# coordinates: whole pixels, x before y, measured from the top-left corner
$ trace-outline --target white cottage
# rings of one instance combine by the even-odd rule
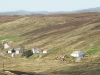
[[[24,52],[23,48],[17,48],[16,50],[16,54],[19,54]]]
[[[10,49],[9,51],[8,49],[8,53],[15,53],[15,50],[14,49]]]
[[[44,52],[42,53],[49,53],[51,51],[47,49],[46,49],[42,51]]]
[[[6,49],[10,47],[7,42],[3,40],[2,43],[2,44],[4,47],[4,49]]]
[[[34,53],[43,53],[41,52],[43,51],[38,48],[33,48],[32,51]]]
[[[83,52],[79,51],[75,51],[70,55],[73,57],[84,57],[85,54]]]
[[[4,49],[10,48],[9,47],[9,46],[6,42],[4,45]]]

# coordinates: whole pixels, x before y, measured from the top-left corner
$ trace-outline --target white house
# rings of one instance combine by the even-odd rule
[[[16,50],[16,54],[19,54],[24,52],[23,48],[17,48]]]
[[[4,47],[4,49],[6,49],[10,47],[7,42],[3,40],[2,43],[2,44]]]
[[[42,51],[44,52],[42,53],[49,53],[51,51],[47,49],[46,49]]]
[[[76,57],[84,57],[85,54],[83,52],[79,51],[74,51],[71,55],[71,56]]]
[[[8,53],[15,53],[15,50],[14,49],[10,49],[9,51],[8,49]]]
[[[4,49],[10,48],[9,47],[9,46],[6,42],[4,45]]]
[[[41,52],[43,51],[38,48],[33,48],[32,51],[34,53],[43,53]]]

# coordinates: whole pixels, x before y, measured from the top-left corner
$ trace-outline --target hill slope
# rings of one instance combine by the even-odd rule
[[[86,43],[89,43],[87,44],[95,42],[98,38],[99,41],[99,28],[100,28],[99,24],[100,14],[98,13],[83,13],[81,14],[75,14],[63,15],[59,15],[37,16],[26,16],[16,20],[5,23],[0,24],[0,36],[5,39],[1,39],[3,40],[8,38],[5,37],[12,37],[13,41],[20,42],[20,44],[24,46],[29,48],[36,47],[36,46],[42,48],[47,48],[52,49],[56,47],[56,48],[59,47],[64,49],[65,51],[67,47],[71,46],[74,48],[72,49],[77,48],[81,49],[80,48],[80,46],[78,47],[79,46],[76,44],[81,43],[79,44],[81,45],[88,40],[88,41],[91,41]],[[25,39],[20,39],[19,37],[23,38]],[[16,40],[20,40],[21,41],[16,41]],[[73,45],[76,46],[74,47],[73,46]],[[92,38],[91,40],[89,39]]]
[[[66,54],[68,55],[73,52],[72,51],[77,49],[85,52],[89,52],[89,51],[92,53],[93,57],[98,56],[99,56],[100,51],[99,48],[100,50],[99,44],[100,46],[100,20],[100,13],[82,13],[78,14],[74,14],[52,15],[43,15],[27,16],[19,17],[13,16],[6,18],[6,16],[4,17],[6,22],[3,22],[3,20],[1,20],[0,29],[0,41],[5,40],[7,40],[9,44],[9,42],[13,42],[12,47],[15,48],[19,46],[19,45],[23,46],[27,49],[31,49],[34,47],[38,47],[41,49],[50,49],[51,52],[48,54],[44,56],[43,60],[46,59],[50,59],[56,56],[60,56],[62,54]],[[14,20],[7,21],[12,17],[14,17]],[[41,62],[42,64],[42,60],[40,61],[37,60],[38,64]],[[62,68],[58,70],[61,70],[64,66],[65,65],[61,65]],[[22,60],[26,62],[26,60],[28,59]],[[29,58],[30,62],[32,62],[34,61],[31,61]],[[50,60],[49,62],[45,61],[49,64]],[[54,63],[52,67],[56,64]],[[57,68],[53,70],[55,71],[58,67]],[[45,68],[43,71],[46,70]],[[90,45],[93,44],[93,46]],[[23,68],[25,68],[24,65]],[[90,51],[95,51],[93,52]],[[10,59],[13,60],[15,59]],[[16,62],[18,63],[17,60]],[[29,63],[28,60],[27,62]],[[20,70],[19,67],[18,69]],[[19,61],[21,61],[20,59]],[[57,63],[59,63],[58,61]],[[23,64],[22,62],[21,64]],[[26,64],[28,63],[24,63]],[[48,69],[48,66],[47,67]]]

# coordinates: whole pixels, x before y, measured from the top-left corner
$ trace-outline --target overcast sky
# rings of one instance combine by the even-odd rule
[[[100,7],[100,0],[0,0],[0,12],[11,11],[23,10],[30,11],[51,11],[49,12],[54,11],[52,12],[57,11],[70,11],[83,9],[90,8]]]

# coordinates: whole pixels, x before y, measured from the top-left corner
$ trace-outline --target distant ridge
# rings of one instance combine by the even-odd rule
[[[12,11],[4,12],[0,12],[0,15],[9,15],[7,16],[16,15],[31,15],[31,13],[27,11],[23,10],[18,10],[20,11]]]
[[[81,12],[100,12],[100,7],[95,7],[97,8],[91,8],[79,10],[73,11],[74,13]]]
[[[0,12],[0,15],[6,15],[10,16],[15,15],[20,15],[24,16],[27,15],[31,15],[42,14],[46,15],[51,14],[64,14],[75,13],[88,12],[100,12],[100,7],[95,7],[97,8],[92,8],[79,10],[71,11],[70,12],[64,11],[51,12],[45,11],[27,11],[23,10],[13,11],[4,12]]]
[[[24,16],[27,15],[31,15],[42,14],[46,15],[51,14],[63,14],[68,13],[64,11],[54,12],[42,11],[27,11],[23,10],[19,10],[17,11],[12,11],[4,12],[0,12],[0,15],[6,15],[10,16],[15,15],[20,15]]]

